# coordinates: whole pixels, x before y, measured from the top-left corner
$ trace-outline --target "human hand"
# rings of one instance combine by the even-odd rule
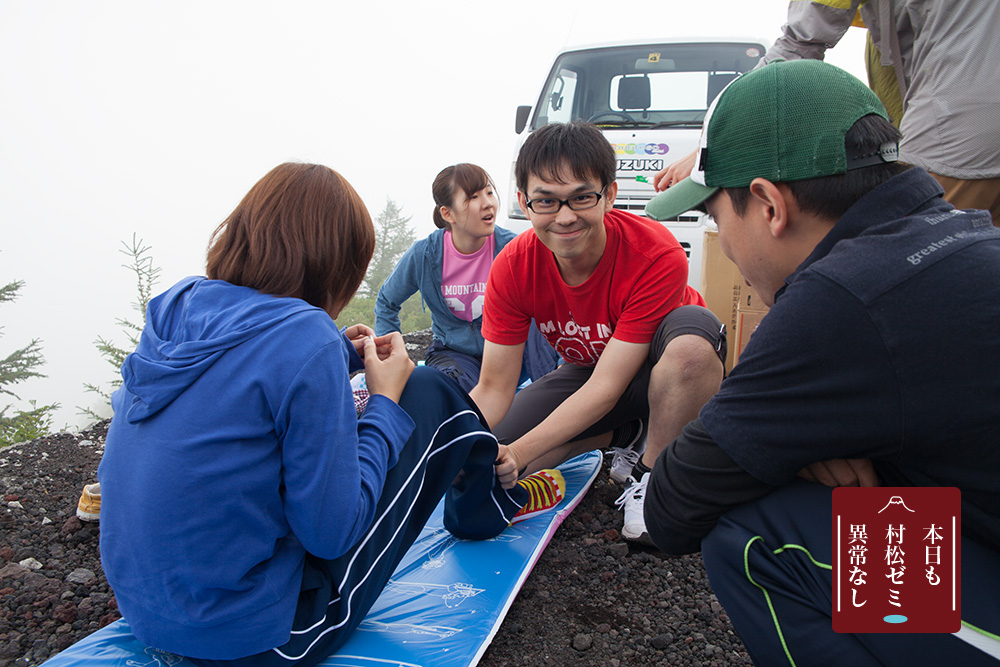
[[[374,330],[363,324],[356,324],[348,327],[344,331],[344,335],[350,340],[359,356],[364,357],[364,339],[374,336]]]
[[[499,447],[498,455],[495,464],[495,469],[496,475],[501,484],[502,488],[509,489],[514,487],[518,479],[521,466],[515,452],[510,446],[501,444]]]
[[[655,191],[660,192],[688,177],[693,170],[698,149],[688,155],[681,158],[666,167],[655,175],[653,181]]]
[[[869,459],[834,459],[811,464],[802,469],[796,476],[834,488],[842,486],[876,487],[880,485],[877,474]]]
[[[383,361],[391,355],[393,348],[393,344],[394,336],[400,336],[399,332],[389,332],[391,333],[378,337],[374,337],[374,341],[376,346],[376,350],[379,359]],[[404,352],[405,350],[405,340],[404,342]]]
[[[363,356],[365,367],[366,382],[370,394],[382,394],[397,403],[401,394],[415,366],[407,354],[401,334],[393,332],[379,339],[368,336],[363,337]]]

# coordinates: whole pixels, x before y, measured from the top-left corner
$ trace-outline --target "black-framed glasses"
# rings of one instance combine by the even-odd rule
[[[564,205],[575,211],[587,210],[596,206],[603,195],[605,187],[599,192],[593,192],[577,194],[565,200],[561,200],[553,197],[541,197],[530,200],[526,199],[525,204],[529,209],[536,213],[549,214],[558,212]]]

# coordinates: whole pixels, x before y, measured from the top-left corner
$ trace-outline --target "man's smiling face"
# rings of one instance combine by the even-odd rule
[[[586,272],[589,266],[591,272],[597,265],[606,245],[607,238],[604,220],[605,213],[612,208],[617,189],[616,183],[612,183],[603,188],[598,178],[593,174],[582,180],[578,178],[564,165],[554,181],[534,174],[528,175],[527,192],[518,192],[519,202],[532,224],[534,232],[542,243],[553,253],[565,277],[567,268],[575,273]],[[539,213],[526,206],[529,201],[534,203],[538,200],[570,200],[575,196],[603,192],[595,206],[584,210],[573,210],[567,205],[561,205],[557,211],[550,213]]]

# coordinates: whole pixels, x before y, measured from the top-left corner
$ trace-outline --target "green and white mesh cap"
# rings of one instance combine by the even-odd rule
[[[847,156],[844,141],[846,133],[863,116],[874,114],[887,118],[885,110],[875,94],[854,76],[834,66],[814,60],[776,61],[737,78],[718,95],[707,112],[694,168],[690,176],[652,199],[645,207],[646,215],[657,220],[674,219],[680,214],[698,207],[721,187],[746,187],[758,176],[774,182],[786,182],[845,173],[849,169],[897,160],[898,144],[885,145],[875,156]]]

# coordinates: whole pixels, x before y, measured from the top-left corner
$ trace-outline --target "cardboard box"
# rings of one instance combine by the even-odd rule
[[[770,308],[762,302],[758,294],[754,289],[743,282],[739,299],[738,310],[745,311],[750,311],[767,312]]]
[[[744,281],[736,265],[724,255],[719,244],[718,234],[717,230],[705,230],[702,246],[702,272],[699,291],[704,298],[709,309],[726,325],[729,348],[726,363],[727,372],[734,366],[736,357],[736,347],[733,342],[738,324],[738,309],[741,299],[741,291]]]
[[[758,293],[744,283],[741,289],[740,301],[737,309],[738,319],[733,345],[735,351],[734,364],[738,363],[739,357],[745,348],[753,333],[757,328],[769,309],[760,299]]]
[[[736,265],[722,253],[717,230],[706,230],[703,243],[703,254],[701,284],[701,292],[710,310],[726,325],[728,337],[727,372],[733,368],[751,336],[768,310],[755,291],[746,284]]]
[[[757,328],[768,311],[766,310],[740,310],[738,313],[738,323],[735,336],[729,338],[730,351],[735,353],[734,360],[734,364],[738,363],[740,354],[743,352],[753,333]]]

